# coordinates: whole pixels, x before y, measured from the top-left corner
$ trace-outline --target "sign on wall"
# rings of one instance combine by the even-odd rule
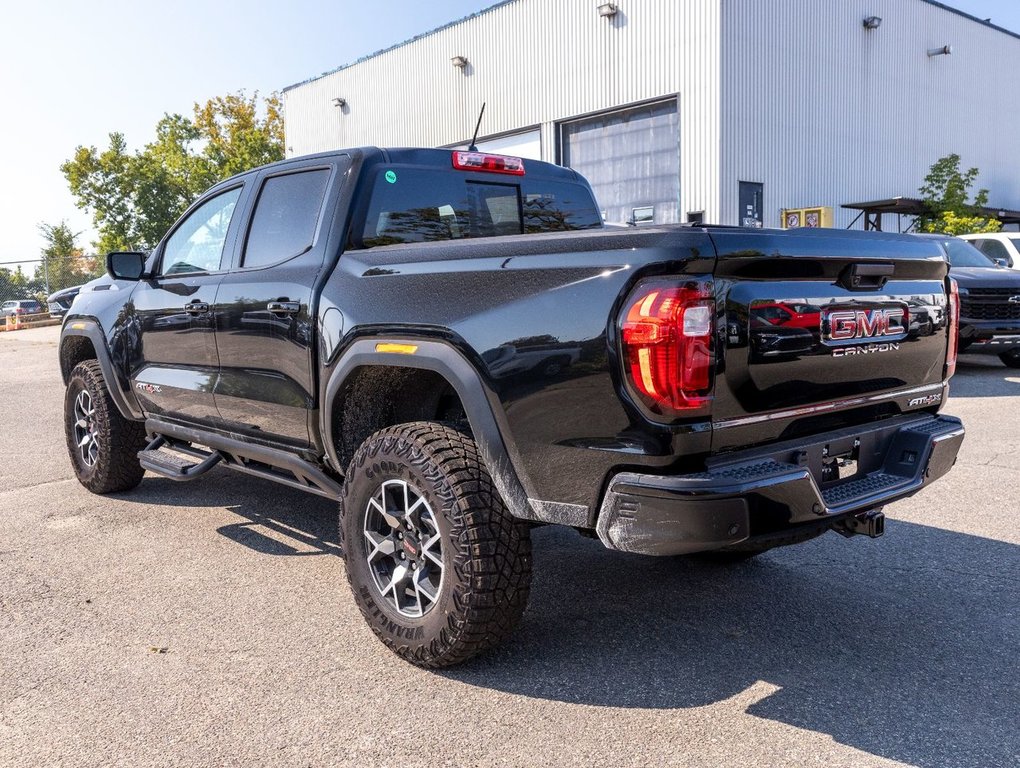
[[[833,224],[833,207],[823,206],[819,207],[794,209],[783,209],[781,213],[781,221],[783,229],[804,228],[831,228]]]

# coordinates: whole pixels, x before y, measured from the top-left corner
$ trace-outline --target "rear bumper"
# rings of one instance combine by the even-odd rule
[[[608,548],[647,555],[675,555],[718,549],[782,531],[825,524],[905,498],[946,473],[954,464],[964,436],[963,424],[956,417],[927,415],[902,416],[862,428],[841,430],[733,455],[714,461],[706,472],[679,476],[657,476],[624,472],[612,478],[602,504],[597,525],[598,536]],[[849,480],[820,484],[822,465],[836,456],[855,455],[860,471]]]

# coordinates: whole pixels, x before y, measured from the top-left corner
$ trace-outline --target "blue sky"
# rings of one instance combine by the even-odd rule
[[[175,3],[114,0],[48,2],[7,4],[0,29],[0,90],[5,108],[0,115],[0,146],[4,147],[0,193],[0,263],[36,259],[42,244],[36,224],[67,219],[76,230],[85,230],[84,245],[91,239],[89,216],[75,208],[58,166],[80,145],[105,145],[109,131],[123,131],[131,148],[141,146],[152,138],[154,126],[164,112],[191,113],[192,103],[241,89],[267,94],[491,5],[487,0],[376,0],[372,2],[295,0],[274,3],[233,0],[179,0]],[[1020,33],[1020,3],[1015,0],[952,0],[946,3]]]

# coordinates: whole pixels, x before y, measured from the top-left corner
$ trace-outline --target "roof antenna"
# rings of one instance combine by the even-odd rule
[[[486,106],[486,102],[483,102],[471,143],[469,146],[469,151],[474,152],[478,151],[476,144],[478,134]]]

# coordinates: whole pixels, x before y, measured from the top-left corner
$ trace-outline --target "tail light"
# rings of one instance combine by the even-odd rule
[[[458,170],[469,171],[477,171],[513,175],[521,176],[525,175],[524,160],[518,157],[514,157],[467,151],[454,151],[452,155],[453,167]]]
[[[959,344],[960,310],[959,288],[957,282],[953,278],[948,278],[950,288],[949,295],[949,314],[948,345],[946,365],[946,380],[954,375],[956,369]]]
[[[712,374],[714,359],[712,338],[715,316],[715,306],[711,281],[691,281],[680,284],[657,280],[641,283],[627,300],[621,326],[621,349],[630,387],[644,405],[655,414],[673,418],[706,408],[711,401]]]

